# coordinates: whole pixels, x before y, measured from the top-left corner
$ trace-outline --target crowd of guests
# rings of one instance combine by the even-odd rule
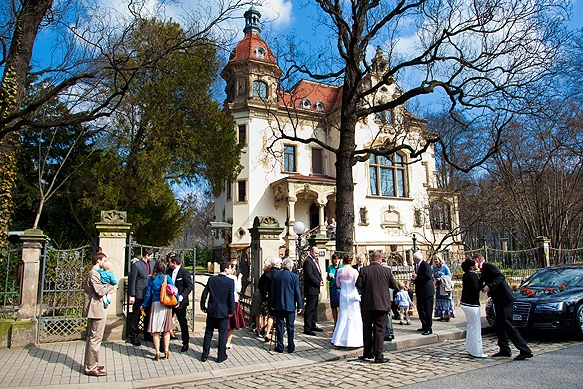
[[[411,280],[396,281],[390,268],[379,251],[373,252],[367,265],[365,255],[359,254],[354,259],[348,254],[333,253],[325,274],[320,269],[318,247],[311,247],[302,267],[303,289],[292,259],[275,257],[266,260],[253,297],[250,312],[254,320],[256,334],[264,341],[275,343],[274,351],[282,353],[286,342],[289,354],[295,351],[295,316],[303,311],[303,333],[312,337],[323,331],[317,324],[317,311],[320,289],[327,281],[334,328],[330,341],[337,347],[363,348],[363,355],[358,358],[380,364],[388,361],[383,354],[384,342],[393,340],[393,319],[401,325],[411,325],[411,312],[416,308],[421,326],[418,330],[424,335],[432,334],[433,320],[448,321],[455,317],[452,272],[437,254],[432,257],[433,267],[425,260],[420,252],[414,252]],[[175,315],[180,327],[183,353],[189,349],[189,333],[186,315],[190,294],[194,287],[190,272],[182,267],[182,258],[174,252],[154,262],[152,249],[146,249],[141,259],[133,262],[128,279],[129,302],[134,308],[128,319],[128,342],[139,347],[138,322],[143,317],[144,339],[152,341],[154,348],[154,360],[170,358],[169,345],[173,332]],[[466,351],[473,357],[484,358],[481,335],[480,293],[488,293],[492,298],[495,308],[499,351],[491,357],[511,357],[509,339],[520,352],[516,360],[532,358],[533,354],[513,325],[511,319],[514,296],[501,271],[477,254],[462,263],[463,276],[460,306],[467,319]],[[209,278],[201,296],[200,309],[207,314],[201,361],[208,361],[214,330],[218,329],[218,349],[216,362],[220,363],[228,359],[227,350],[231,349],[234,330],[247,327],[238,295],[242,289],[242,273],[236,274],[236,263],[224,261],[219,264],[220,274]],[[94,255],[94,266],[86,277],[84,315],[89,319],[84,368],[87,375],[102,376],[107,374],[99,363],[99,349],[105,326],[106,310],[111,300],[108,294],[116,288],[117,283],[104,253]],[[176,304],[172,306],[162,304],[161,293],[168,287],[176,296]]]

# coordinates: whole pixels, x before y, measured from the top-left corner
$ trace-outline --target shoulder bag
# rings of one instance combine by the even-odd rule
[[[164,280],[161,286],[160,293],[160,301],[163,305],[167,306],[174,307],[178,304],[176,296],[167,293],[167,275],[164,275]]]

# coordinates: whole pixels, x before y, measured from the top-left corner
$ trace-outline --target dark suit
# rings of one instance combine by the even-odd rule
[[[498,345],[501,352],[510,355],[511,351],[508,341],[509,338],[516,348],[522,353],[529,354],[531,350],[526,343],[512,322],[513,303],[516,298],[510,287],[506,282],[505,277],[495,265],[484,262],[481,269],[480,288],[484,286],[488,286],[490,290],[489,294],[494,304],[496,316],[496,325],[498,337]]]
[[[429,264],[423,260],[421,260],[416,271],[417,276],[414,281],[415,287],[415,292],[417,300],[417,308],[423,331],[432,331],[432,320],[434,297],[433,275],[432,270]]]
[[[227,329],[228,317],[233,314],[235,308],[234,293],[234,281],[222,272],[220,275],[210,277],[202,293],[200,304],[201,310],[207,313],[206,327],[204,336],[202,358],[204,359],[208,358],[212,336],[215,328],[218,328],[219,332],[218,343],[218,356],[217,361],[222,362],[227,358],[226,349]],[[209,292],[208,307],[206,303]]]
[[[144,301],[148,284],[148,279],[154,267],[155,261],[150,261],[150,271],[149,273],[144,259],[141,259],[132,264],[130,273],[128,277],[128,295],[135,298],[132,311],[132,315],[128,317],[128,337],[132,340],[137,340],[138,332],[138,325],[140,317],[140,308]],[[144,334],[145,340],[151,336],[148,331],[147,325],[149,321],[150,308],[151,304],[147,304],[148,307],[145,310],[146,315],[143,320],[144,326]]]
[[[304,318],[304,331],[306,332],[316,328],[318,298],[320,291],[320,286],[322,279],[320,268],[314,263],[314,259],[312,256],[308,256],[303,264],[304,295],[306,302],[305,301]]]
[[[176,275],[174,282],[178,290],[178,295],[182,296],[182,300],[179,304],[178,308],[174,307],[172,309],[174,314],[175,314],[180,326],[182,341],[183,345],[188,346],[189,342],[189,335],[188,324],[186,314],[189,303],[189,296],[194,288],[190,272],[182,266],[180,266]],[[173,269],[170,269],[168,274],[173,275]]]
[[[387,315],[391,307],[391,298],[389,290],[397,288],[397,285],[392,275],[391,269],[373,261],[369,266],[364,267],[360,270],[358,278],[356,282],[356,286],[361,292],[361,313],[363,324],[363,356],[367,358],[373,357],[378,360],[383,358],[384,338],[387,320]]]
[[[287,330],[288,338],[288,350],[291,354],[295,349],[294,336],[294,332],[295,310],[302,310],[302,302],[299,284],[299,277],[288,269],[285,268],[274,275],[271,285],[271,289],[269,293],[270,301],[269,306],[273,308],[275,313],[277,336],[277,345],[274,351],[283,352],[284,347],[283,343],[284,321]]]

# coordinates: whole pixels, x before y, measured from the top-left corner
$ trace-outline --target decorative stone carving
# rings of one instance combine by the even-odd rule
[[[255,228],[262,227],[260,228],[271,227],[279,227],[279,222],[275,217],[271,216],[257,216],[254,220],[253,228],[254,227]]]
[[[101,223],[110,224],[125,224],[127,219],[127,215],[126,211],[108,210],[110,211],[101,211]]]

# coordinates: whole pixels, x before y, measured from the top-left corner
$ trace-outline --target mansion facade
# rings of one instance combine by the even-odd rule
[[[303,80],[288,91],[279,90],[278,83],[283,74],[270,47],[260,37],[259,12],[252,7],[245,14],[244,38],[238,43],[221,75],[226,82],[225,110],[234,118],[239,141],[244,147],[241,157],[242,169],[235,183],[228,183],[215,204],[215,220],[208,225],[213,231],[215,249],[236,258],[236,252],[251,246],[250,230],[256,217],[271,217],[283,230],[280,235],[280,252],[264,253],[264,257],[279,255],[295,255],[296,234],[293,227],[296,222],[301,221],[310,232],[334,238],[326,228],[340,210],[336,208],[335,154],[313,142],[306,143],[280,138],[283,132],[303,139],[316,138],[326,144],[337,146],[339,141],[338,124],[343,87]],[[389,157],[371,155],[368,161],[353,165],[355,219],[353,225],[354,253],[369,253],[377,249],[387,253],[399,253],[406,260],[414,245],[425,250],[454,232],[459,224],[457,196],[436,188],[435,157],[431,148],[413,162],[406,153],[398,152]],[[415,143],[422,137],[426,123],[402,107],[393,110],[374,114],[358,122],[356,133],[357,147],[381,145],[386,141],[401,136]],[[379,48],[372,62],[371,83],[381,78],[388,64]],[[374,99],[390,99],[400,92],[395,83],[381,88]],[[326,247],[333,252],[335,244],[331,238]]]

